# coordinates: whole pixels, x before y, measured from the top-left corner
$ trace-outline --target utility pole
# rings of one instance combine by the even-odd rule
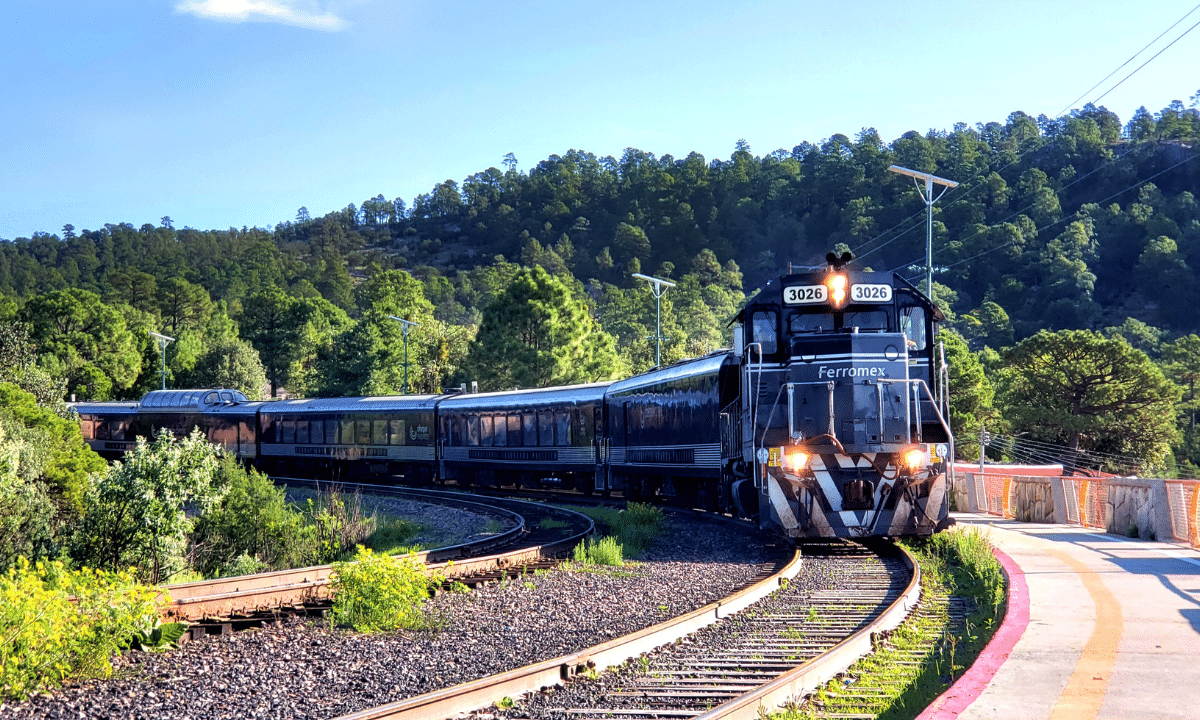
[[[389,318],[402,323],[403,331],[402,329],[404,344],[404,377],[403,394],[408,394],[408,335],[411,326],[420,326],[418,323],[394,316],[388,316]]]
[[[891,165],[888,170],[895,173],[912,177],[921,195],[927,206],[927,261],[926,265],[927,285],[927,295],[932,301],[933,297],[932,286],[932,211],[933,203],[943,195],[949,189],[957,187],[960,183],[929,174],[895,165]],[[936,199],[933,195],[933,188],[934,184],[945,186]],[[922,193],[920,181],[924,180],[924,190]]]
[[[165,390],[165,379],[166,375],[165,362],[165,350],[167,345],[175,340],[174,338],[151,331],[147,331],[150,336],[156,339],[160,347],[161,365],[161,373],[162,389]]]
[[[647,336],[647,340],[652,338],[656,340],[656,357],[655,368],[661,366],[661,342],[663,338],[661,334],[661,298],[666,289],[675,287],[676,283],[666,280],[638,273],[633,273],[632,277],[649,282],[656,301],[656,332],[654,336]]]

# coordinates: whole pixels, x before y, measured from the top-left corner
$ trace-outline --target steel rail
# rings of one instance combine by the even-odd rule
[[[912,572],[911,580],[903,594],[872,622],[835,646],[770,682],[696,717],[696,720],[755,720],[813,692],[826,682],[847,669],[858,659],[873,650],[873,634],[897,628],[917,606],[920,599],[920,567],[913,555],[901,546],[896,546],[901,552],[905,563]]]
[[[600,671],[667,644],[740,611],[772,593],[784,583],[797,575],[802,564],[798,550],[789,563],[771,576],[722,600],[677,618],[579,652],[386,705],[340,716],[337,720],[410,720],[452,717],[484,708],[507,696],[512,698],[558,684],[580,672],[589,670]],[[917,605],[920,595],[920,569],[912,555],[901,548],[905,565],[912,571],[911,580],[903,593],[871,623],[833,647],[790,671],[700,716],[705,720],[757,720],[763,712],[769,712],[815,689],[844,670],[872,649],[872,634],[896,628]]]
[[[267,610],[312,603],[328,599],[333,564],[165,586],[165,590],[173,600],[161,611],[165,619],[190,621],[250,614]],[[554,508],[556,512],[578,515],[584,529],[554,542],[486,555],[476,555],[513,542],[528,531],[524,517],[517,513],[474,501],[452,497],[454,507],[483,510],[492,515],[503,515],[516,522],[514,527],[502,533],[475,541],[416,553],[416,559],[425,564],[427,574],[439,573],[447,579],[459,578],[491,570],[511,568],[567,553],[582,539],[594,532],[594,523],[585,516],[566,509]],[[446,501],[446,494],[423,491],[403,494]],[[538,505],[543,512],[548,508]]]
[[[514,697],[559,683],[580,672],[603,670],[681,638],[738,612],[769,595],[799,573],[803,561],[798,549],[784,567],[770,576],[723,599],[686,614],[631,634],[574,653],[389,704],[341,716],[338,720],[420,719],[445,718],[483,708],[504,697]]]

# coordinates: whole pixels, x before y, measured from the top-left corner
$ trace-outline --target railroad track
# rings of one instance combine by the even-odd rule
[[[872,634],[898,626],[919,601],[919,569],[910,554],[890,544],[871,550],[851,542],[806,547],[807,552],[846,560],[843,581],[837,588],[807,594],[788,585],[801,569],[799,550],[754,584],[719,602],[639,632],[573,654],[391,704],[342,716],[339,720],[374,720],[402,718],[448,718],[525,696],[515,715],[522,717],[587,718],[612,717],[625,719],[686,717],[751,719],[810,693],[872,649]],[[596,673],[620,664],[622,669],[601,676]],[[566,689],[542,690],[567,681]]]
[[[418,553],[416,558],[426,565],[427,571],[471,586],[554,564],[595,529],[591,519],[571,510],[518,500],[494,498],[481,502],[477,497],[442,491],[369,487],[371,492],[460,508],[506,518],[512,526],[505,531],[479,540]],[[332,564],[302,568],[167,586],[172,601],[163,611],[164,618],[171,621],[181,620],[190,623],[187,640],[207,634],[221,634],[278,620],[281,614],[320,614],[328,604]]]

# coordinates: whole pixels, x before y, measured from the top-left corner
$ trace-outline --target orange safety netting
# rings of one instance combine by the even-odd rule
[[[1066,517],[1070,523],[1101,529],[1106,528],[1106,510],[1109,500],[1110,478],[1078,477],[1061,477],[1066,500]],[[1144,482],[1165,484],[1172,539],[1200,548],[1200,480],[1151,480]],[[1016,475],[994,473],[966,473],[966,480],[974,486],[978,506],[976,511],[1008,518],[1014,518],[1013,498]]]

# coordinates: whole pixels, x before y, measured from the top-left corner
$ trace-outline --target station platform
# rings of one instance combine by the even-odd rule
[[[980,527],[999,550],[1010,577],[1010,605],[1004,623],[972,669],[920,716],[920,720],[1093,720],[1159,720],[1200,718],[1200,551],[1182,544],[1133,540],[1077,526],[1018,522],[987,515],[954,513],[960,528]]]

